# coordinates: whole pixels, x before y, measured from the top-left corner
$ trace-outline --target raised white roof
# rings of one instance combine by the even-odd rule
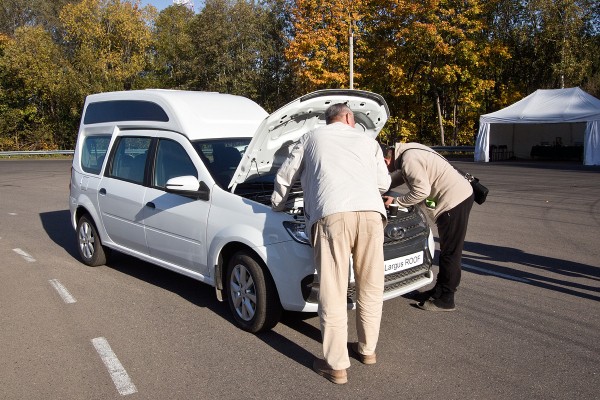
[[[251,100],[241,96],[211,92],[168,90],[162,89],[141,90],[110,92],[89,95],[86,99],[84,114],[89,103],[119,100],[133,100],[153,102],[160,106],[168,116],[168,122],[154,121],[126,121],[110,122],[94,124],[96,126],[105,125],[125,127],[166,129],[182,133],[187,136],[190,140],[231,137],[252,137],[259,125],[268,114],[264,109]]]

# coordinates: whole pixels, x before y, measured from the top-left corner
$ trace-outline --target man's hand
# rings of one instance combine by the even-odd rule
[[[384,202],[385,207],[388,208],[391,203],[395,202],[395,197],[391,196],[387,196],[383,195],[382,198]]]

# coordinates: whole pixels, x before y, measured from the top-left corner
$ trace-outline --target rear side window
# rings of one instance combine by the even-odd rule
[[[168,116],[161,106],[153,102],[137,100],[115,100],[113,101],[107,101],[90,103],[85,111],[84,124],[89,124],[110,122],[123,121],[146,121],[169,122]]]
[[[112,136],[108,134],[106,135],[101,135],[87,136],[84,141],[81,151],[81,166],[84,172],[95,174],[99,174],[101,170],[108,148]]]
[[[144,179],[147,155],[151,142],[151,138],[143,137],[121,137],[116,146],[113,159],[110,166],[109,176],[120,179],[140,184],[143,184]]]

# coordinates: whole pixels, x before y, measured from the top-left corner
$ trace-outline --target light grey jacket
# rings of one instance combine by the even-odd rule
[[[304,210],[307,221],[307,232],[311,232],[312,225],[318,220],[334,213],[354,211],[377,211],[386,219],[386,211],[381,195],[388,190],[391,182],[381,148],[378,143],[363,131],[340,122],[335,122],[305,134],[296,144],[288,157],[279,169],[275,179],[275,187],[271,198],[272,208],[277,211],[283,210],[292,185],[299,177],[304,193]]]

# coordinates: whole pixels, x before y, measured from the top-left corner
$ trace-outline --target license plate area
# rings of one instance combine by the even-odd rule
[[[386,275],[394,273],[424,264],[424,253],[425,252],[421,251],[411,254],[384,261],[384,274]]]

